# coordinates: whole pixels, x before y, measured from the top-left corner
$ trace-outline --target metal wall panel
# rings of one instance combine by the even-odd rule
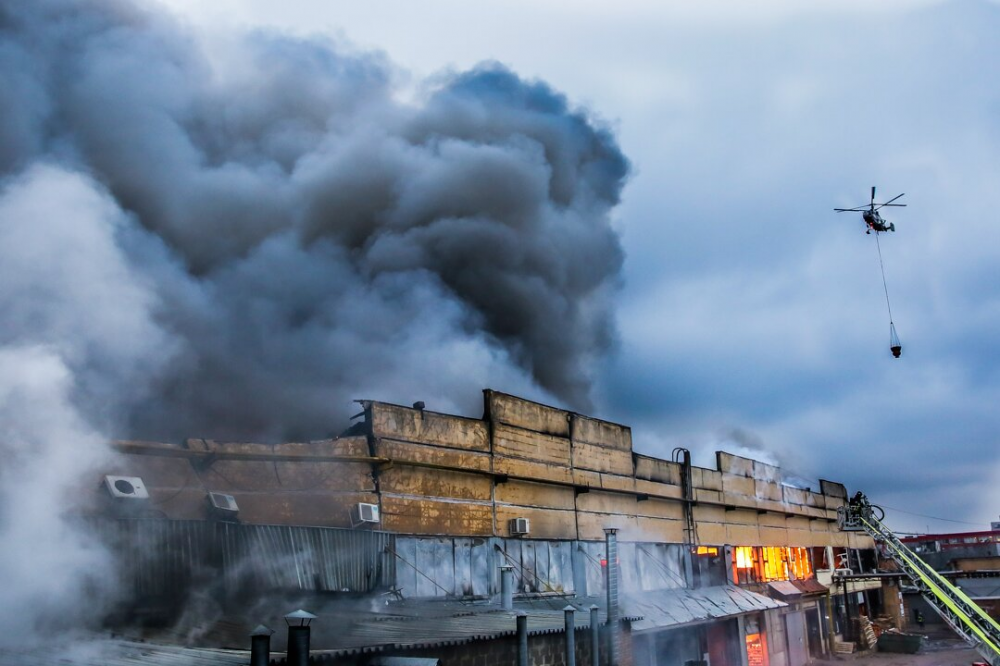
[[[251,577],[256,584],[265,588],[328,591],[368,592],[392,584],[392,573],[386,548],[392,545],[392,535],[377,531],[308,527],[253,525],[217,523],[216,528],[221,546],[224,571]]]
[[[395,563],[387,551],[394,539],[393,535],[383,532],[311,527],[245,525],[236,523],[147,519],[87,519],[86,527],[110,548],[119,563],[120,580],[127,597],[135,603],[167,607],[183,602],[191,591],[224,582],[230,592],[252,585],[257,589],[368,592],[389,586],[395,578]]]

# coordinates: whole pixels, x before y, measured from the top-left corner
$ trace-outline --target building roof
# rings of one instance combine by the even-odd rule
[[[484,606],[479,608],[467,607],[465,614],[451,615],[434,614],[378,619],[368,617],[340,628],[335,637],[326,636],[326,649],[313,649],[312,654],[314,659],[322,661],[348,655],[401,649],[432,648],[516,635],[516,614],[525,612],[529,635],[563,633],[565,618],[563,610],[530,608],[526,610],[503,611],[494,606]],[[574,617],[575,627],[581,629],[589,628],[589,613],[579,609]],[[606,619],[602,611],[601,622]]]
[[[731,585],[695,589],[676,589],[628,595],[622,599],[622,609],[630,614],[641,615],[642,619],[632,623],[632,633],[669,628],[715,620],[787,606],[786,603]]]
[[[973,599],[983,600],[1000,598],[1000,578],[992,577],[985,578],[960,578],[955,581],[960,589]]]
[[[107,639],[93,637],[66,644],[50,644],[43,647],[19,649],[0,648],[0,666],[50,666],[54,664],[70,666],[245,666],[249,661],[249,651],[183,647],[179,646],[117,639]]]
[[[796,599],[800,597],[827,593],[829,588],[814,579],[807,579],[803,580],[772,581],[767,584],[769,588],[783,599]]]

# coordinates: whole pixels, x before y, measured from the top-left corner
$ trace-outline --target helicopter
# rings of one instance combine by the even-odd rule
[[[880,208],[888,206],[899,207],[905,207],[906,204],[893,203],[905,194],[900,194],[884,203],[877,203],[874,201],[875,197],[876,187],[872,185],[871,192],[871,201],[869,205],[848,209],[835,208],[835,212],[861,212],[865,223],[867,224],[866,234],[870,234],[873,230],[877,234],[881,232],[895,231],[895,225],[884,220],[878,211]]]
[[[885,203],[875,203],[876,186],[872,186],[870,203],[866,206],[847,209],[835,208],[835,212],[861,212],[865,223],[867,225],[866,234],[875,231],[876,246],[878,251],[879,261],[890,324],[890,350],[894,358],[900,358],[902,347],[894,325],[885,276],[885,271],[878,235],[880,233],[890,231],[895,232],[895,225],[884,220],[877,210],[887,206],[905,207],[906,204],[893,203],[905,194],[900,194]]]

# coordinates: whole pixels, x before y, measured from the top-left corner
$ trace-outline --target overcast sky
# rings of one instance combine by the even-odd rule
[[[121,101],[121,109],[146,109],[145,93],[171,112],[212,86],[201,64],[183,57],[188,32],[208,61],[233,63],[233,40],[257,33],[257,57],[297,39],[354,55],[315,96],[323,103],[376,98],[374,124],[405,132],[446,119],[454,99],[477,96],[482,79],[447,84],[453,96],[426,103],[426,90],[484,62],[497,61],[528,83],[526,95],[555,120],[547,124],[511,115],[489,120],[488,128],[564,126],[560,147],[595,163],[565,211],[544,198],[525,209],[539,220],[539,246],[560,252],[557,234],[580,217],[591,232],[560,248],[578,265],[561,267],[554,295],[567,298],[591,265],[602,285],[621,268],[620,287],[611,295],[615,342],[607,344],[605,287],[579,286],[589,305],[574,312],[572,354],[592,365],[591,414],[632,426],[637,451],[667,457],[676,445],[692,449],[697,464],[713,467],[712,452],[722,449],[778,463],[813,486],[817,477],[840,481],[889,508],[890,525],[901,531],[983,530],[1000,515],[1000,356],[995,352],[1000,321],[1000,76],[1000,6],[986,2],[697,2],[329,2],[317,0],[161,0],[177,25],[155,32],[151,63],[166,51],[170,67],[150,68],[150,89]],[[104,372],[90,386],[100,388],[149,368],[150,348],[191,360],[190,376],[210,376],[205,359],[218,361],[227,387],[271,382],[290,366],[309,376],[288,391],[289,415],[302,403],[314,410],[345,396],[323,390],[329,368],[291,345],[242,377],[220,351],[233,341],[212,331],[245,326],[242,304],[250,277],[296,261],[303,271],[267,307],[296,300],[305,313],[316,284],[365,283],[340,300],[318,292],[330,317],[379,302],[369,329],[340,331],[329,358],[380,358],[380,325],[416,331],[394,348],[417,359],[405,381],[390,363],[363,376],[344,373],[364,398],[400,400],[426,377],[428,408],[460,411],[477,402],[472,383],[562,404],[550,390],[538,388],[539,367],[553,362],[564,395],[579,395],[582,382],[552,343],[551,311],[505,338],[504,324],[464,277],[432,265],[460,305],[434,281],[393,285],[350,272],[351,262],[294,247],[279,233],[241,248],[204,247],[196,227],[157,229],[116,187],[129,171],[100,161],[118,149],[93,143],[98,124],[139,125],[131,111],[114,118],[115,81],[137,73],[96,58],[80,66],[100,73],[71,88],[96,101],[92,119],[67,105],[82,147],[67,152],[58,140],[39,155],[79,154],[55,171],[27,171],[3,210],[35,211],[44,200],[48,217],[60,216],[59,201],[128,230],[134,210],[147,231],[98,233],[97,243],[135,284],[102,271],[96,278],[113,302],[134,301],[127,324],[137,342],[124,349],[94,330]],[[865,204],[874,184],[882,201],[904,192],[906,207],[883,210],[898,230],[879,238],[902,358],[890,356],[888,314],[874,235],[865,235],[860,215],[831,210]],[[234,187],[248,188],[242,207],[210,214],[268,227],[268,205],[294,204],[300,183],[291,178],[268,202],[249,175],[229,173]],[[625,252],[607,240],[607,259],[594,253],[608,205],[614,205],[621,162],[602,130],[609,129],[632,167],[610,219]],[[225,414],[233,394],[203,381],[205,394],[167,387],[209,413]],[[183,219],[184,188],[152,174],[146,185]],[[405,245],[375,244],[365,269],[379,275],[379,262],[414,261]],[[418,183],[427,156],[408,154],[395,163],[401,183]],[[434,167],[459,171],[473,150],[459,147]],[[256,84],[237,76],[221,87],[233,99]],[[86,174],[93,170],[117,198],[113,207]],[[239,268],[212,269],[218,256],[246,258]],[[162,323],[163,301],[177,308],[170,327]],[[211,240],[222,244],[244,232],[233,228]],[[290,81],[290,101],[310,84]],[[383,156],[397,144],[388,140],[375,146]],[[469,338],[470,325],[487,332]]]
[[[365,49],[381,50],[414,80],[496,59],[524,77],[542,79],[611,124],[634,170],[614,220],[623,237],[626,257],[617,313],[619,344],[597,382],[596,414],[632,425],[637,449],[660,455],[685,445],[707,466],[715,449],[757,450],[803,476],[838,479],[891,507],[890,520],[898,529],[944,531],[983,528],[1000,514],[1000,362],[997,349],[1000,314],[1000,85],[1000,6],[983,2],[812,3],[384,2],[358,3],[170,0],[173,9],[202,28],[266,27],[304,34],[323,33]],[[889,323],[874,236],[865,236],[860,216],[831,211],[865,203],[874,184],[882,201],[905,191],[908,208],[884,209],[898,231],[881,237],[890,301],[904,351],[897,361],[888,352]]]

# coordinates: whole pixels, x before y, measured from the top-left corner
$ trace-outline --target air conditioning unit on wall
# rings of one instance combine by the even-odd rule
[[[358,503],[355,507],[353,514],[353,522],[356,524],[369,523],[376,524],[380,522],[379,508],[377,504],[363,503]]]
[[[530,524],[528,518],[520,517],[516,518],[510,519],[509,524],[509,531],[512,536],[521,535],[526,535],[530,533]]]
[[[108,475],[104,477],[104,484],[111,496],[116,499],[132,499],[141,500],[148,499],[149,495],[141,478],[126,476]]]
[[[211,510],[217,517],[228,520],[234,520],[239,512],[239,508],[234,496],[219,492],[212,491],[208,493],[207,497]]]

